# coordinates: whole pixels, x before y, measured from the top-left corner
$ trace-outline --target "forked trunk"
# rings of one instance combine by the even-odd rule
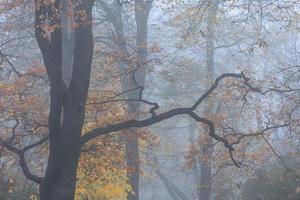
[[[45,177],[40,186],[40,200],[74,200],[75,196],[76,182],[76,173],[80,156],[81,142],[81,133],[84,122],[85,111],[85,107],[89,86],[93,52],[92,15],[93,0],[84,0],[74,6],[75,12],[84,11],[85,15],[84,19],[73,16],[77,26],[74,31],[74,45],[71,46],[67,53],[65,48],[62,29],[61,16],[53,11],[61,11],[61,5],[64,5],[66,0],[55,0],[50,3],[46,3],[42,0],[35,0],[36,5],[35,16],[36,38],[42,53],[44,62],[50,82],[50,105],[49,120],[48,124],[49,128],[49,154],[47,167]],[[49,22],[53,23],[48,26],[55,26],[54,31],[45,37],[45,32],[42,28],[45,23]],[[72,60],[67,65],[63,66],[63,60],[69,59],[68,58]],[[69,73],[67,76],[63,76],[63,71]],[[69,66],[69,69],[62,69]],[[73,51],[73,56],[69,54]]]

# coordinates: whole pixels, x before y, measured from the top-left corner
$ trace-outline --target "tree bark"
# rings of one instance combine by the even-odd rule
[[[36,37],[43,56],[44,63],[46,68],[50,83],[50,110],[48,123],[49,127],[49,152],[48,163],[44,179],[40,185],[40,200],[72,200],[75,198],[76,176],[81,145],[81,133],[84,121],[85,107],[89,85],[93,51],[92,18],[92,9],[93,1],[87,0],[77,5],[76,10],[85,10],[87,17],[86,21],[77,20],[78,26],[75,31],[74,36],[75,44],[74,51],[73,72],[71,78],[69,87],[64,83],[62,75],[63,65],[62,38],[63,38],[61,25],[56,30],[46,37],[43,36],[43,29],[41,28],[45,21],[41,16],[48,16],[51,20],[53,24],[49,25],[60,25],[62,20],[53,10],[60,10],[60,1],[55,1],[51,4],[43,4],[41,0],[36,0]]]

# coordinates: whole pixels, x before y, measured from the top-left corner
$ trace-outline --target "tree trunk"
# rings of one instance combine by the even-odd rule
[[[146,68],[145,64],[148,56],[147,46],[148,18],[152,4],[152,0],[146,2],[140,1],[135,1],[135,18],[137,30],[136,48],[137,56],[137,62],[135,66],[127,60],[130,56],[129,52],[127,48],[124,34],[122,18],[122,9],[120,3],[115,3],[113,10],[109,8],[107,4],[102,3],[102,7],[106,10],[109,19],[113,24],[116,34],[114,41],[114,48],[121,57],[120,61],[118,63],[120,71],[123,75],[121,79],[122,91],[136,90],[130,92],[127,96],[128,99],[137,99],[141,98],[141,89],[144,87],[146,74]],[[139,144],[138,135],[132,130],[128,130],[125,136],[121,138],[125,140],[126,150],[126,159],[128,170],[127,174],[129,183],[131,186],[132,192],[128,194],[127,200],[139,200],[139,175],[140,171],[139,156]],[[140,102],[128,102],[127,107],[127,113],[128,117],[138,119],[141,108]]]
[[[93,0],[87,0],[76,5],[76,10],[84,10],[87,18],[83,21],[77,19],[78,28],[74,30],[74,50],[72,68],[72,73],[68,88],[63,79],[63,48],[62,41],[63,35],[62,26],[58,26],[52,33],[46,37],[43,36],[44,33],[41,25],[45,23],[46,19],[40,16],[46,16],[51,18],[52,25],[61,25],[61,21],[60,16],[53,10],[60,10],[61,2],[57,0],[50,4],[43,4],[40,0],[36,0],[36,16],[35,20],[36,26],[36,37],[43,56],[44,63],[46,68],[50,83],[50,110],[48,123],[49,127],[49,154],[47,167],[44,179],[40,185],[40,200],[73,200],[75,197],[76,179],[76,175],[81,146],[81,133],[84,121],[85,111],[85,107],[89,85],[93,52],[92,17],[92,12]]]
[[[137,30],[136,48],[137,52],[137,61],[136,70],[134,76],[130,78],[133,86],[137,84],[135,87],[139,87],[144,88],[146,75],[146,64],[148,57],[148,18],[152,4],[151,0],[147,2],[139,1],[135,1],[135,18]],[[139,154],[139,140],[137,134],[131,133],[133,136],[126,136],[126,158],[128,166],[134,170],[128,172],[128,176],[130,184],[132,188],[133,193],[128,194],[127,200],[139,200],[139,175],[140,171]],[[134,117],[138,118],[141,107],[140,102],[130,102],[128,108],[128,115]],[[129,95],[129,99],[137,99],[141,98],[141,90],[136,90]]]
[[[215,45],[214,47],[215,31],[216,17],[218,9],[219,4],[219,0],[210,0],[208,7],[207,29],[206,44],[206,64],[207,70],[206,68],[207,74],[207,88],[213,83],[214,77],[215,66],[214,61]],[[202,153],[201,158],[201,174],[200,183],[199,200],[211,200],[211,177],[212,169],[210,159],[212,155],[213,149],[213,143],[212,138],[208,136],[209,137],[205,137],[205,141],[203,141]],[[213,114],[213,105],[209,103],[206,107],[204,111],[205,114]],[[208,133],[210,131],[205,127],[205,133]]]
[[[50,141],[56,143],[51,145],[52,152],[50,152],[45,178],[43,182],[40,187],[40,196],[41,200],[73,200],[75,191],[76,181],[76,175],[80,153],[80,135],[83,124],[84,116],[84,110],[80,111],[75,107],[76,103],[64,109],[64,116],[63,123],[61,129],[61,136],[55,140]]]

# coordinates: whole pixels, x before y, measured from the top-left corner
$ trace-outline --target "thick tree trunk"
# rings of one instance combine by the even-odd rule
[[[71,106],[64,110],[64,115],[63,124],[61,130],[61,136],[56,140],[51,140],[56,142],[51,145],[52,151],[49,156],[48,165],[45,178],[43,182],[40,187],[40,200],[73,200],[74,198],[76,183],[76,174],[80,152],[80,135],[83,123],[84,115],[84,111],[79,111],[75,106]]]
[[[75,197],[76,179],[76,175],[81,146],[81,133],[84,121],[86,100],[89,86],[90,74],[93,53],[92,16],[92,12],[93,0],[86,0],[76,5],[76,10],[84,10],[86,14],[86,19],[77,19],[78,28],[74,30],[74,49],[72,58],[73,62],[72,65],[71,78],[65,81],[63,74],[63,50],[66,46],[62,45],[63,35],[60,16],[53,12],[60,9],[61,1],[57,0],[50,4],[45,4],[40,0],[36,0],[36,37],[43,56],[44,62],[50,82],[50,109],[48,125],[49,125],[49,154],[47,167],[45,177],[40,185],[40,200],[73,200]],[[46,16],[51,18],[52,25],[59,26],[51,33],[47,37],[43,37],[43,30],[41,25],[47,21],[41,16]]]
[[[40,200],[73,200],[75,196],[76,178],[76,174],[78,163],[79,155],[79,151],[75,152],[72,152],[72,156],[70,153],[61,153],[60,160],[57,160],[49,159],[48,165],[53,166],[51,170],[50,168],[43,182],[40,186]],[[55,164],[51,164],[51,162],[55,162]],[[62,152],[64,150],[62,147]],[[70,149],[67,150],[70,151]]]

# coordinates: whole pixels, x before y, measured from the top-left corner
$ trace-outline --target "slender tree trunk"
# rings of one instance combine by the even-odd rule
[[[148,18],[151,7],[151,4],[138,1],[135,1],[135,17],[137,29],[136,50],[137,48],[137,62],[135,74],[131,78],[131,82],[134,82],[133,86],[137,84],[135,87],[144,87],[145,83],[146,73],[146,64],[148,56],[148,44],[147,40],[148,28]],[[139,144],[138,135],[132,133],[126,137],[126,156],[127,164],[132,170],[128,174],[129,181],[131,185],[133,193],[128,194],[128,200],[139,200],[139,175],[140,171],[139,154]],[[128,106],[128,112],[129,116],[138,118],[141,107],[140,102],[130,103]],[[136,90],[129,95],[129,99],[139,99],[141,90]]]
[[[130,55],[126,46],[126,42],[124,34],[121,10],[121,5],[115,2],[113,11],[107,5],[102,3],[103,8],[106,10],[110,20],[113,24],[116,34],[116,38],[114,38],[115,44],[115,49],[121,58],[118,63],[120,71],[123,75],[121,81],[123,92],[137,88],[136,90],[132,91],[127,95],[128,99],[139,99],[141,94],[141,88],[144,88],[146,73],[146,65],[148,54],[147,40],[148,24],[148,17],[152,4],[152,0],[148,1],[135,1],[135,18],[137,30],[136,48],[136,52],[137,61],[136,65],[132,66],[132,63],[127,60]],[[124,137],[126,148],[126,159],[128,170],[127,175],[133,193],[129,193],[127,199],[130,200],[139,200],[139,175],[140,171],[139,158],[139,144],[138,135],[132,130],[128,130],[126,136]],[[129,102],[127,108],[127,113],[128,117],[138,119],[141,106],[140,102]]]
[[[81,145],[81,133],[84,121],[85,111],[85,106],[89,85],[93,51],[92,18],[92,12],[93,0],[87,0],[77,5],[76,10],[84,10],[88,18],[84,21],[77,20],[78,27],[74,32],[74,58],[72,66],[72,74],[71,78],[68,82],[69,86],[63,81],[63,59],[62,30],[61,26],[45,37],[43,36],[43,32],[41,25],[47,20],[40,16],[46,16],[52,19],[53,25],[61,25],[60,15],[57,15],[54,11],[60,10],[60,1],[55,1],[51,4],[43,4],[41,0],[36,0],[36,37],[43,56],[44,62],[50,82],[50,99],[49,128],[49,154],[47,167],[45,177],[40,186],[40,200],[72,200],[75,198],[76,176]]]
[[[207,86],[211,85],[214,79],[215,64],[214,61],[215,45],[214,47],[215,31],[216,17],[218,9],[219,4],[219,0],[210,0],[208,9],[207,26],[206,49],[206,56]],[[210,159],[212,155],[213,149],[213,144],[212,138],[208,136],[204,138],[201,155],[201,174],[200,183],[199,200],[211,200],[211,177],[212,169]],[[203,112],[206,114],[213,114],[213,105],[208,104]],[[206,128],[204,131],[207,133],[210,131]]]

